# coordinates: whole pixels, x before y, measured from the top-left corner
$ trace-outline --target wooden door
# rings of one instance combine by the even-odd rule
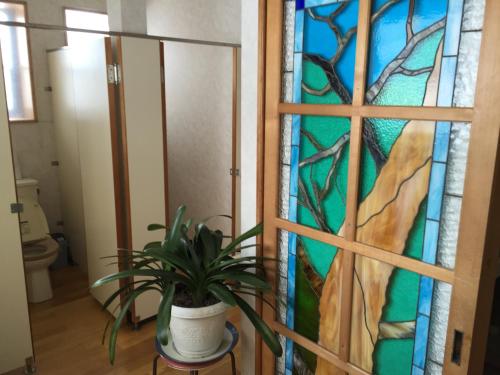
[[[0,62],[0,224],[0,271],[1,277],[0,296],[3,306],[0,310],[0,319],[1,323],[0,334],[2,340],[0,344],[0,373],[4,373],[23,367],[27,359],[33,357],[33,353],[28,308],[21,239],[18,213],[11,213],[11,204],[17,203],[15,180],[6,100],[2,65]]]
[[[158,40],[124,37],[116,38],[117,62],[120,66],[121,76],[119,85],[121,124],[124,169],[123,186],[126,207],[127,248],[141,251],[148,242],[163,240],[164,233],[160,231],[147,231],[148,224],[155,223],[168,224],[168,211],[166,151],[165,105],[163,96],[164,90],[163,77],[163,46]],[[157,293],[145,293],[136,300],[133,317],[135,323],[156,315],[161,295]]]
[[[499,32],[500,4],[493,0],[479,1],[369,0],[267,0],[265,112],[264,253],[282,260],[273,277],[281,302],[276,313],[264,305],[264,316],[281,337],[285,356],[276,360],[264,346],[262,373],[369,374],[479,374],[482,370],[499,244],[498,229],[498,199],[494,192],[498,168],[500,53],[496,45]]]

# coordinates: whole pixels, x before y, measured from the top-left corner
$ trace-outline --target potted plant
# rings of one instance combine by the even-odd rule
[[[266,280],[264,262],[272,259],[256,256],[234,257],[235,252],[255,245],[241,246],[242,242],[261,233],[262,226],[258,225],[235,239],[228,245],[223,247],[224,234],[219,230],[212,231],[203,221],[192,228],[192,220],[183,221],[185,206],[180,206],[177,211],[176,216],[170,229],[160,224],[150,224],[147,230],[166,230],[165,241],[148,243],[142,251],[126,252],[128,269],[105,277],[95,282],[93,288],[120,279],[126,279],[128,283],[114,292],[104,303],[104,308],[108,307],[119,295],[126,293],[122,308],[112,326],[109,341],[109,362],[114,363],[117,333],[124,317],[132,302],[144,292],[159,292],[162,296],[157,315],[157,337],[162,346],[168,345],[169,328],[175,346],[178,352],[185,356],[202,357],[215,352],[221,343],[224,332],[226,306],[238,306],[249,319],[275,355],[281,356],[282,348],[275,334],[247,302],[243,299],[241,295],[251,295],[266,301],[261,294],[271,292],[272,288]],[[131,277],[138,277],[131,283]]]

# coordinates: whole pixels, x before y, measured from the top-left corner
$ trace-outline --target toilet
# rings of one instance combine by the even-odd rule
[[[38,201],[38,181],[33,179],[21,179],[16,181],[18,198],[18,202],[23,205],[23,209],[19,216],[22,242],[22,247],[26,276],[28,297],[28,301],[32,303],[38,303],[51,299],[53,296],[48,267],[57,259],[59,251],[59,244],[49,236],[49,229],[46,217]]]

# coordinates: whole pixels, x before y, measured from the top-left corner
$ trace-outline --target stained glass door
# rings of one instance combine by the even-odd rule
[[[481,268],[482,261],[495,252],[485,244],[487,230],[493,219],[489,218],[498,139],[498,121],[489,124],[496,114],[477,110],[493,100],[476,89],[500,85],[492,72],[499,68],[491,53],[485,52],[500,30],[487,12],[500,15],[500,5],[490,0],[267,0],[264,232],[264,253],[280,259],[275,277],[278,300],[275,311],[264,306],[264,315],[280,337],[285,355],[275,360],[264,350],[263,372],[267,374],[409,374],[474,373],[471,348],[479,296],[479,278],[492,277],[491,270]],[[488,158],[486,169],[480,166]]]

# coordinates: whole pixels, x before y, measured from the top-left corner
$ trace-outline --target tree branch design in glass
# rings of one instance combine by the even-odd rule
[[[358,216],[356,241],[384,250],[450,269],[454,267],[470,128],[470,124],[445,122],[365,118],[363,123]],[[371,21],[371,34],[367,76],[366,103],[374,105],[438,106],[472,106],[485,0],[374,0]],[[442,368],[451,286],[442,282],[356,255],[353,282],[353,309],[350,362],[367,371],[382,375],[401,374],[441,374]],[[298,0],[284,2],[283,100],[287,102],[321,104],[350,104],[352,100],[358,7],[358,0]],[[285,115],[282,120],[280,216],[285,219],[342,237],[345,213],[349,151],[350,123],[349,118]],[[280,270],[280,295],[286,303],[279,314],[283,324],[335,353],[339,351],[340,282],[342,250],[292,233],[281,232],[279,257],[285,265]],[[324,374],[341,374],[331,364],[288,340],[284,340],[286,356],[278,362],[277,373]]]

